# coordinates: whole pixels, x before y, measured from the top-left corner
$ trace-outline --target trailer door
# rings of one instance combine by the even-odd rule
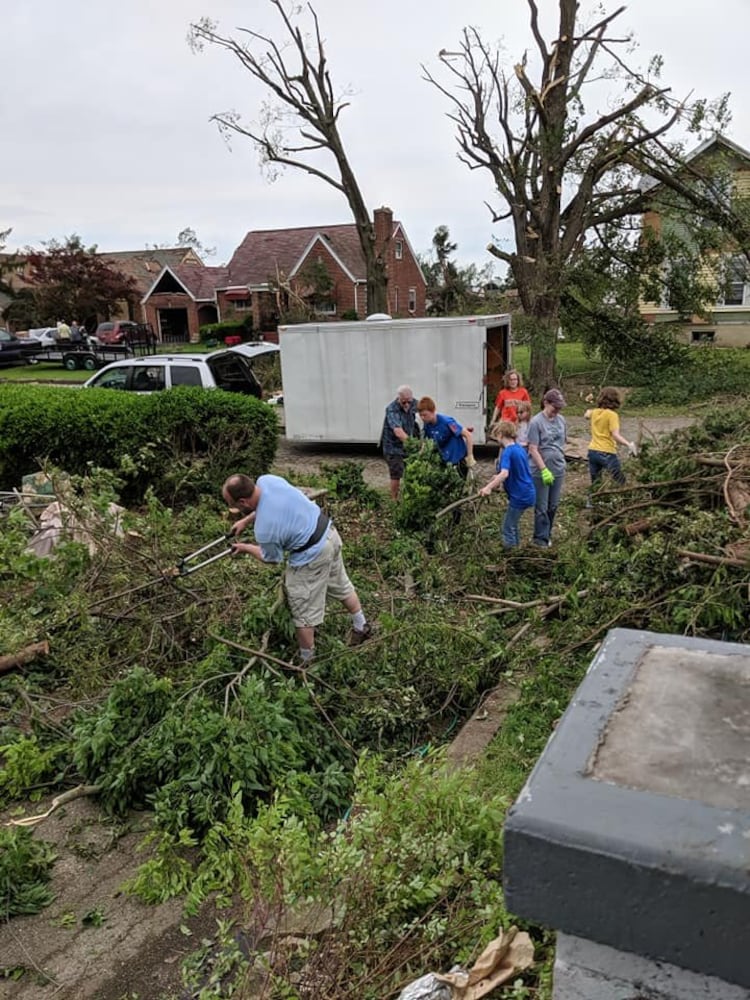
[[[484,381],[487,389],[485,398],[486,402],[485,425],[489,424],[492,414],[496,397],[503,385],[503,376],[511,364],[510,341],[510,325],[506,323],[486,328]]]

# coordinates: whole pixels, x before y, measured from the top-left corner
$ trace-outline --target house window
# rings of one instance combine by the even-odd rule
[[[399,240],[395,240],[395,260],[403,260],[403,241]]]
[[[695,330],[691,330],[691,343],[695,344],[708,343],[714,343],[715,339],[715,331]]]
[[[335,302],[321,301],[317,301],[313,303],[313,312],[319,315],[335,315],[337,310]]]
[[[750,292],[748,288],[748,262],[744,254],[730,257],[726,265],[726,276],[723,300],[723,304],[727,306],[741,306],[750,300]]]
[[[408,294],[408,310],[411,314],[415,312],[417,307],[417,296],[415,288],[410,288]]]
[[[236,312],[247,312],[251,310],[251,301],[248,297],[248,299],[242,299],[234,300],[230,303]]]

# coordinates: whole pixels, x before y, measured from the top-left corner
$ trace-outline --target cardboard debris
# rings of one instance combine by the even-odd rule
[[[89,553],[93,555],[97,547],[94,534],[100,534],[104,526],[98,516],[91,522],[83,522],[74,515],[60,501],[54,501],[48,505],[39,518],[39,527],[30,540],[26,551],[34,554],[41,558],[48,557],[60,542],[70,540],[80,542],[87,546]],[[111,502],[107,510],[110,520],[106,528],[108,532],[117,535],[122,535],[121,518],[124,508]]]
[[[518,927],[512,926],[507,931],[501,930],[498,936],[490,942],[469,971],[457,969],[443,975],[432,973],[422,977],[405,988],[399,996],[399,1000],[479,1000],[533,964],[534,946],[528,933],[518,931]]]

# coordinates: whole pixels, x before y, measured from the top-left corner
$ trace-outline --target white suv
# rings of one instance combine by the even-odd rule
[[[270,343],[241,345],[207,354],[167,354],[128,358],[108,364],[84,383],[84,387],[116,389],[139,392],[150,392],[182,386],[196,386],[206,388],[218,388],[262,398],[262,388],[252,369],[250,358],[278,350],[278,346]]]

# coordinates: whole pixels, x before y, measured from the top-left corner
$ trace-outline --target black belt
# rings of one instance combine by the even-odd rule
[[[330,517],[321,510],[319,514],[316,526],[312,534],[304,545],[289,551],[292,553],[301,553],[311,548],[321,540],[327,531],[330,524]]]

